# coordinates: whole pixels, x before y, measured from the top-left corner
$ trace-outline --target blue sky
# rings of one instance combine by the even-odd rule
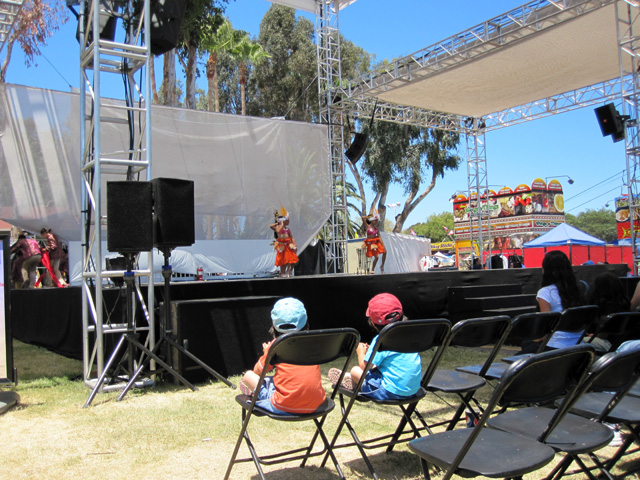
[[[614,144],[609,137],[603,139],[592,106],[582,109],[490,132],[486,136],[488,183],[498,188],[504,185],[514,188],[521,183],[530,184],[534,178],[568,175],[575,181],[569,186],[564,178],[559,178],[564,187],[566,212],[576,214],[587,209],[600,209],[621,193],[623,172],[626,167],[623,142]],[[379,61],[409,54],[523,4],[524,0],[449,0],[445,2],[432,0],[359,0],[340,12],[340,31],[348,39],[376,56]],[[21,52],[16,48],[8,71],[7,82],[65,91],[80,84],[79,49],[75,36],[76,22],[73,17],[51,39],[36,67],[26,68]],[[451,210],[449,199],[454,192],[467,189],[467,170],[464,162],[458,171],[447,173],[432,192],[409,217],[404,227],[423,221],[431,214]],[[272,4],[266,0],[231,0],[226,12],[235,28],[245,30],[257,37],[261,18]],[[403,202],[405,198],[400,188],[393,188],[388,197],[388,203]],[[204,89],[206,82],[204,78],[199,81]],[[459,153],[464,157],[464,143]],[[113,96],[121,97],[119,92]]]

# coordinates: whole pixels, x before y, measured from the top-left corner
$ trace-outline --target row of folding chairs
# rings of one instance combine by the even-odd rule
[[[382,402],[358,394],[367,372],[373,365],[367,364],[360,382],[351,391],[341,387],[341,377],[322,407],[312,414],[287,416],[276,415],[256,407],[257,394],[265,377],[264,371],[253,396],[240,395],[235,398],[242,408],[242,426],[224,479],[228,478],[235,463],[253,461],[260,476],[264,478],[261,466],[296,460],[304,466],[310,457],[323,456],[322,467],[330,458],[340,478],[345,478],[333,451],[339,448],[356,446],[373,478],[378,478],[366,450],[384,447],[390,452],[399,442],[410,442],[411,449],[422,457],[425,464],[431,464],[454,471],[461,468],[466,473],[466,467],[462,467],[451,458],[449,463],[439,462],[430,454],[423,457],[418,451],[425,450],[419,442],[449,432],[452,438],[459,438],[461,434],[455,429],[465,411],[471,411],[477,425],[484,427],[496,404],[506,402],[497,394],[504,395],[505,385],[523,363],[538,365],[532,360],[522,359],[511,365],[505,362],[494,362],[510,333],[538,338],[551,333],[560,325],[561,316],[554,314],[528,314],[531,316],[512,319],[502,316],[463,320],[452,327],[447,319],[415,320],[396,323],[383,328],[375,347],[376,351],[389,350],[406,353],[418,352],[431,357],[424,369],[420,390],[417,395],[408,399]],[[343,376],[354,356],[359,337],[357,331],[350,329],[333,329],[304,332],[295,332],[279,337],[270,349],[266,364],[287,363],[305,365],[332,363],[341,358]],[[313,420],[317,429],[308,446],[267,456],[259,456],[247,432],[251,417],[269,417],[276,420],[294,422]],[[363,440],[348,416],[356,402],[365,404],[372,402],[391,408],[398,407],[402,413],[398,425],[386,435]],[[419,411],[418,404],[429,393],[458,395],[459,403],[450,419],[429,424]],[[450,346],[469,347],[491,346],[483,364],[449,370],[438,368],[444,353]],[[534,375],[519,374],[544,393],[544,400],[558,399],[560,390],[565,396],[575,393],[568,388],[579,384],[577,376],[581,370],[571,366],[571,378],[551,378],[559,384],[549,386]],[[485,408],[474,395],[486,382],[492,369],[499,369],[495,378],[502,379]],[[546,365],[570,360],[592,364],[594,354],[591,346],[582,346],[580,361],[556,352],[549,358],[560,359],[542,363]],[[338,398],[342,416],[332,438],[328,438],[323,428],[327,416],[335,407]],[[540,403],[540,391],[533,400],[520,393],[510,395],[523,387],[511,387],[505,398],[510,405],[519,394],[519,404]],[[238,459],[238,453],[243,442],[248,446],[251,457]],[[526,371],[539,373],[546,367],[526,367]],[[345,442],[340,437],[345,428],[352,440]],[[433,429],[439,426],[446,426],[446,431],[434,435]],[[619,458],[602,467],[606,472]],[[322,446],[314,449],[319,437]],[[527,382],[519,380],[516,385]],[[431,355],[424,354],[431,349]],[[469,433],[470,429],[460,430]]]

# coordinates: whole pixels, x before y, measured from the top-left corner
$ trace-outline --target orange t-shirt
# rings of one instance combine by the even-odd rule
[[[326,395],[321,382],[321,374],[319,365],[303,366],[282,363],[275,365],[275,373],[273,380],[276,389],[271,399],[271,403],[280,410],[292,413],[313,413],[325,401]],[[262,372],[267,355],[265,352],[254,366],[253,372],[260,376]],[[269,365],[268,372],[274,367]]]

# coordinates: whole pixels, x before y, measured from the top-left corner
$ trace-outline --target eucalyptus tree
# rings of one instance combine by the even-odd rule
[[[388,191],[391,184],[395,183],[402,186],[406,197],[401,211],[393,222],[393,231],[400,233],[407,217],[434,188],[438,178],[442,178],[447,170],[457,170],[462,160],[456,152],[460,137],[458,133],[379,121],[375,121],[369,133],[370,143],[362,164],[362,172],[371,182],[375,196],[369,208],[376,208],[381,216],[381,224],[384,224]]]
[[[26,0],[17,14],[13,28],[9,31],[6,45],[5,56],[0,69],[0,83],[5,83],[7,70],[11,60],[13,48],[17,41],[24,54],[27,67],[32,65],[37,66],[36,59],[41,53],[40,47],[47,45],[47,41],[68,19],[68,14],[65,14],[64,3],[60,0]]]

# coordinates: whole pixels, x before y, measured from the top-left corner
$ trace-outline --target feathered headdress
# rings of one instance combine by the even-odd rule
[[[282,219],[284,220],[289,218],[289,215],[284,206],[281,206],[281,208],[275,212],[276,219],[278,220]]]
[[[371,213],[367,216],[367,219],[370,220],[379,220],[380,218],[379,214],[377,209],[372,209]]]

